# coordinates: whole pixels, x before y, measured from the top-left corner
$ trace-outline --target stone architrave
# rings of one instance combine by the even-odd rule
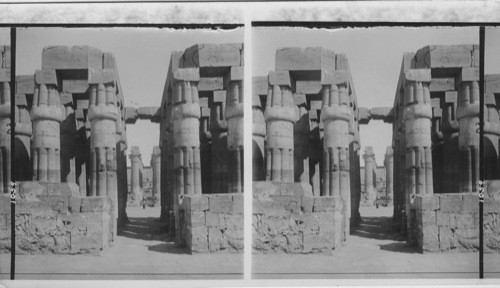
[[[243,193],[243,161],[244,157],[243,148],[244,135],[243,114],[244,107],[243,103],[244,95],[243,89],[244,67],[240,66],[238,67],[231,67],[227,80],[226,114],[227,126],[228,127],[227,142],[229,154],[228,163],[229,178],[228,181],[228,193]]]
[[[393,197],[393,166],[394,162],[393,155],[393,150],[391,146],[390,146],[386,148],[384,163],[384,164],[386,172],[386,197],[392,201]]]
[[[11,145],[10,132],[9,134],[11,120],[10,118],[11,114],[10,87],[7,77],[5,79],[1,79],[0,86],[0,194],[6,193],[10,192],[9,188],[9,184],[11,177]]]
[[[269,86],[265,112],[264,113],[266,121],[267,140],[266,155],[266,179],[269,181],[290,183],[294,182],[294,160],[293,125],[298,119],[298,112],[293,99],[291,79],[288,71],[277,71],[269,73]]]
[[[181,68],[174,71],[173,76],[174,80],[173,87],[173,95],[172,118],[174,123],[173,127],[174,155],[174,168],[176,179],[174,186],[175,195],[180,198],[184,195],[202,195],[200,147],[199,125],[200,127],[200,108],[198,91],[197,87],[200,77],[198,68]],[[174,201],[179,201],[175,198]]]
[[[372,206],[376,198],[376,192],[374,184],[375,180],[373,176],[374,176],[374,172],[376,168],[375,160],[374,159],[375,155],[371,146],[365,146],[365,153],[363,156],[365,163],[365,170],[364,168],[365,176],[364,174],[365,180],[365,192],[368,196],[368,206]]]
[[[65,110],[61,103],[57,83],[57,79],[55,70],[37,70],[35,76],[36,83],[33,102],[31,110],[31,114],[33,133],[33,151],[32,155],[33,171],[33,180],[44,182],[61,183],[60,156],[60,126],[65,114]]]
[[[477,132],[479,120],[479,113],[480,109],[479,100],[479,69],[467,67],[462,69],[458,77],[459,86],[457,108],[457,118],[459,130],[459,134],[458,138],[460,159],[459,160],[460,173],[459,180],[459,192],[477,192],[479,177],[479,165],[480,161],[479,152],[479,135]]]
[[[160,191],[161,167],[161,152],[160,147],[156,146],[153,148],[153,152],[151,158],[152,177],[153,183],[153,190],[152,188],[153,197],[158,199],[160,197]]]
[[[142,160],[140,151],[138,146],[132,146],[129,157],[131,164],[131,175],[130,186],[132,199],[131,203],[133,207],[139,205],[142,199],[141,182],[140,172],[142,164]]]

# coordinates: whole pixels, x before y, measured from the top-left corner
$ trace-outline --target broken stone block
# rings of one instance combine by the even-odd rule
[[[331,71],[335,69],[335,53],[327,49],[316,47],[309,47],[307,48],[281,48],[276,51],[275,62],[275,69],[278,71],[308,71],[315,70],[319,71],[323,69]]]
[[[63,46],[51,46],[49,47],[45,47],[42,52],[42,69],[102,69],[102,52],[95,48],[88,46],[75,46],[71,47]]]
[[[440,68],[463,67],[471,67],[473,63],[472,55],[473,47],[472,45],[431,45],[418,50],[415,56],[416,68]]]
[[[358,114],[359,124],[368,124],[369,122],[372,118],[371,113],[370,115],[370,110],[366,108],[362,107],[361,106],[358,110]]]

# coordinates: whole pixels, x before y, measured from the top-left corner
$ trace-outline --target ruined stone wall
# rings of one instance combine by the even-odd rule
[[[179,218],[183,207],[179,199],[207,194],[242,193],[243,189],[243,72],[243,44],[198,44],[179,52],[172,52],[160,110],[161,177],[161,218],[169,222],[171,232],[180,237],[182,222]]]
[[[244,233],[243,222],[243,209],[244,207],[243,194],[237,193],[227,193],[223,194],[195,195],[188,195],[184,196],[180,205],[179,218],[179,233],[176,241],[181,245],[187,247],[190,253],[201,253],[205,252],[218,253],[224,253],[243,252],[244,244],[243,237]]]
[[[479,247],[479,200],[477,194],[465,193],[455,193],[451,194],[417,195],[414,202],[416,227],[415,235],[418,246],[423,252],[434,252],[438,251],[447,252],[467,252],[478,251]],[[500,217],[500,199],[491,197],[486,197],[484,204],[484,231],[485,251],[494,252],[500,252],[500,227],[499,223]]]
[[[344,206],[339,196],[313,196],[311,185],[304,183],[276,183],[263,181],[253,183],[253,199],[252,246],[254,253],[292,253],[296,254],[309,253],[322,253],[331,254],[333,250],[339,248],[346,240],[345,235],[347,231]]]
[[[29,182],[18,182],[18,197],[16,201],[16,253],[23,254],[84,254],[88,253],[98,255],[104,248],[108,247],[113,238],[113,219],[111,198],[107,196],[86,197],[80,195],[78,186],[73,183],[51,183]],[[11,248],[10,237],[10,197],[0,197],[0,252],[9,252]]]

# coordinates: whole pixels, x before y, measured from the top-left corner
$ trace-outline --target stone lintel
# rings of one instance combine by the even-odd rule
[[[372,118],[371,114],[369,109],[364,107],[359,107],[358,112],[359,125],[360,124],[368,124]]]
[[[191,81],[196,82],[200,81],[200,77],[199,68],[180,68],[176,70],[175,70],[173,74],[173,78],[178,81]]]
[[[68,79],[62,79],[62,91],[63,91],[75,94],[82,94],[86,92],[89,86],[88,80],[84,79],[80,80]]]
[[[213,91],[220,90],[224,89],[223,77],[201,77],[199,82],[198,85],[198,91]]]
[[[479,81],[479,67],[466,67],[462,68],[460,73],[458,77],[458,82],[475,81]]]
[[[455,79],[453,78],[433,78],[431,81],[430,87],[429,88],[430,92],[437,92],[450,91],[455,89]]]
[[[73,105],[73,95],[70,93],[62,92],[64,93],[60,93],[61,103],[63,105]]]
[[[95,70],[93,69],[89,69],[88,82],[90,84],[100,84],[111,83],[115,81],[116,79],[115,71],[111,69],[99,69]]]
[[[18,75],[20,76],[16,76],[16,93],[23,94],[34,94],[35,84],[34,77],[36,76],[32,75]]]
[[[472,52],[474,51],[474,45],[429,45],[418,50],[415,56],[417,68],[440,68],[463,67],[468,67],[472,66],[473,62]]]
[[[432,79],[431,74],[431,69],[411,69],[405,72],[405,77],[406,81],[425,82],[431,82]]]
[[[242,66],[232,66],[234,67],[230,67],[230,70],[227,76],[227,80],[228,82],[235,81],[243,81],[244,79],[244,67]]]
[[[494,105],[494,106],[496,105],[496,101],[495,96],[494,94],[485,94],[484,103],[486,105]]]
[[[201,112],[201,117],[210,117],[210,108],[206,107],[202,107],[200,108]]]
[[[137,115],[137,118],[140,119],[145,120],[149,120],[153,121],[153,119],[159,115],[159,113],[160,107],[140,107],[136,109],[135,110],[135,114],[133,114],[134,116]],[[129,108],[130,107],[126,107],[126,119],[129,114],[127,116],[127,108]]]
[[[197,44],[188,48],[183,52],[182,63],[178,63],[180,68],[197,67],[203,68],[204,67],[220,67],[243,66],[243,43],[215,44],[209,44]]]
[[[371,117],[371,119],[376,120],[384,120],[389,114],[392,108],[390,107],[374,107],[376,108],[371,108],[369,111],[369,113]]]
[[[139,117],[137,111],[137,109],[132,107],[125,107],[125,120],[126,124],[135,124],[135,123]]]
[[[287,71],[270,71],[269,73],[268,80],[270,85],[275,85],[292,87],[290,76],[290,73]]]
[[[226,91],[224,90],[215,90],[213,94],[213,102],[225,102],[226,100]]]
[[[446,91],[445,94],[445,103],[456,103],[458,98],[458,92],[456,91]]]
[[[336,61],[334,52],[325,48],[317,47],[298,48],[296,47],[289,47],[285,48],[277,49],[275,56],[275,66],[277,71],[319,71],[323,69],[334,70]]]
[[[442,116],[442,109],[438,107],[433,107],[432,110],[432,117],[435,118],[441,118]]]
[[[27,101],[26,96],[25,94],[17,93],[16,94],[16,103],[15,103],[17,107],[22,106],[26,106],[27,108]]]
[[[331,71],[325,70],[321,70],[321,85],[336,85],[346,83],[348,83],[349,78],[347,72],[343,70],[335,70]]]
[[[298,93],[297,93],[295,94],[294,95],[294,99],[295,105],[299,106],[302,105],[307,105],[306,95]]]
[[[42,69],[102,69],[103,59],[101,50],[88,46],[75,46],[71,47],[63,46],[50,46],[44,48],[42,52]]]
[[[431,98],[431,107],[436,108],[437,108],[441,107],[440,102],[441,104],[441,99],[439,98]]]
[[[35,75],[35,80],[37,84],[55,85],[57,86],[58,84],[56,72],[55,70],[36,70]]]

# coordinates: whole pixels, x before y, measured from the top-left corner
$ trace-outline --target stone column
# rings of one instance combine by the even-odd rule
[[[443,193],[455,193],[459,192],[459,186],[458,188],[459,166],[458,159],[460,158],[458,150],[458,142],[459,132],[458,123],[456,118],[457,102],[457,91],[446,91],[444,100],[442,128],[443,132]]]
[[[90,168],[91,172],[90,179],[90,196],[109,196],[113,201],[114,209],[117,218],[117,187],[116,164],[116,121],[118,121],[118,111],[116,105],[116,95],[115,84],[110,75],[106,75],[103,79],[90,79],[90,97],[88,116],[88,120],[91,124],[90,149]]]
[[[431,78],[430,69],[415,69],[406,72],[405,99],[405,110],[404,114],[406,142],[407,195],[411,196],[415,194],[433,194],[432,154],[431,127],[432,111],[429,88]]]
[[[306,95],[302,94],[295,94],[294,97],[295,103],[298,107],[299,113],[299,119],[294,125],[294,162],[295,182],[310,183],[309,162],[309,141],[310,127],[309,112],[307,109],[307,104]]]
[[[16,94],[16,114],[15,118],[16,124],[15,129],[16,145],[15,149],[16,157],[16,181],[31,181],[30,161],[32,125],[25,94]]]
[[[183,195],[198,195],[202,194],[200,150],[199,124],[200,114],[200,108],[198,92],[198,84],[200,77],[198,68],[182,68],[174,71],[174,85],[172,115],[173,123],[173,136],[175,152],[174,153],[174,167],[176,178],[174,193],[181,200]],[[177,202],[178,198],[173,200]]]
[[[161,194],[160,186],[161,172],[161,152],[160,147],[156,146],[153,148],[153,152],[151,158],[152,177],[153,185],[152,191],[153,195],[153,198],[159,198]]]
[[[356,226],[361,219],[359,209],[361,193],[360,172],[360,159],[359,154],[360,146],[359,125],[355,116],[358,112],[351,110],[351,118],[349,124],[349,158],[350,168],[351,206],[347,208],[351,210],[351,216],[350,227]]]
[[[323,190],[322,195],[329,196],[340,196],[344,201],[346,207],[350,207],[350,183],[349,146],[349,123],[351,116],[350,101],[348,91],[347,73],[343,71],[337,71],[330,77],[325,77],[322,81],[322,103],[321,118],[324,128],[323,153],[324,172],[323,181]],[[346,209],[347,218],[350,218],[350,209]]]
[[[405,204],[407,235],[407,242],[414,243],[416,235],[413,235],[413,228],[416,223],[412,223],[411,210],[413,200],[417,194],[420,195],[433,194],[432,148],[431,129],[432,110],[429,87],[431,79],[431,73],[430,69],[413,69],[406,72],[404,91],[405,100],[404,113],[406,153],[406,187]]]
[[[212,159],[216,160],[212,162],[212,193],[227,193],[227,188],[228,166],[227,159],[228,155],[227,132],[228,128],[226,118],[226,91],[222,90],[215,90],[213,96],[213,103],[210,112],[211,112],[210,119],[210,130],[212,137]]]
[[[9,183],[11,179],[11,136],[8,131],[12,128],[10,126],[11,120],[10,121],[11,112],[10,89],[9,77],[11,73],[6,73],[5,69],[1,69],[0,74],[0,194],[6,193],[10,193],[9,187]]]
[[[311,184],[314,196],[320,196],[322,189],[321,176],[323,157],[323,146],[322,142],[323,134],[323,125],[321,121],[319,116],[321,112],[322,101],[310,101],[309,122],[309,135],[308,140],[309,152],[309,160],[310,164],[309,169],[310,184]]]
[[[35,76],[35,90],[31,113],[33,132],[33,151],[32,155],[33,171],[33,180],[44,182],[61,183],[60,157],[60,123],[62,122],[65,112],[60,100],[59,92],[57,86],[57,79],[55,70],[37,70]]]
[[[463,68],[457,80],[459,84],[460,89],[458,93],[457,117],[459,129],[459,151],[460,155],[459,162],[460,171],[459,184],[459,192],[476,192],[479,179],[479,136],[477,123],[479,123],[479,86],[478,82],[479,78],[479,68]]]
[[[376,190],[375,192],[373,173],[376,168],[375,166],[374,157],[375,155],[371,146],[366,146],[365,149],[365,153],[363,156],[365,163],[365,171],[364,169],[365,175],[364,174],[365,180],[365,192],[368,196],[368,206],[372,206],[374,201],[376,198]]]
[[[294,155],[293,130],[293,125],[298,119],[298,112],[293,99],[291,78],[288,71],[272,71],[269,75],[269,87],[265,113],[267,138],[266,157],[266,180],[270,181],[290,183],[294,182],[294,167],[293,159]]]
[[[244,94],[243,89],[244,67],[231,67],[229,74],[225,80],[227,82],[226,115],[228,130],[227,142],[229,154],[228,168],[229,170],[228,189],[228,193],[243,193],[244,157],[243,149],[244,135],[243,114],[244,107],[243,100]]]
[[[140,169],[142,160],[140,151],[138,146],[132,146],[129,157],[131,164],[131,168],[130,177],[131,177],[130,184],[130,189],[132,201],[130,201],[134,206],[139,204],[142,199],[141,187],[140,178]]]
[[[60,126],[61,136],[61,164],[62,182],[71,182],[76,183],[76,165],[75,161],[76,147],[76,124],[75,113],[72,94],[66,93],[61,93],[61,102],[63,105],[65,113],[63,115],[63,120]]]
[[[252,98],[253,105],[252,110],[253,116],[252,120],[253,122],[252,129],[253,150],[252,154],[253,160],[253,181],[260,181],[265,180],[265,167],[264,163],[265,147],[266,125],[264,115],[261,109],[261,104],[260,99],[257,95]]]
[[[499,158],[499,150],[500,128],[500,121],[499,114],[496,108],[496,100],[494,94],[485,94],[484,105],[484,142],[484,160],[485,174],[484,178],[490,180],[499,179],[500,175]]]
[[[394,163],[393,154],[393,150],[391,146],[390,146],[386,148],[386,153],[385,155],[384,164],[386,172],[386,197],[388,197],[392,202],[394,197],[393,192],[393,161]]]

